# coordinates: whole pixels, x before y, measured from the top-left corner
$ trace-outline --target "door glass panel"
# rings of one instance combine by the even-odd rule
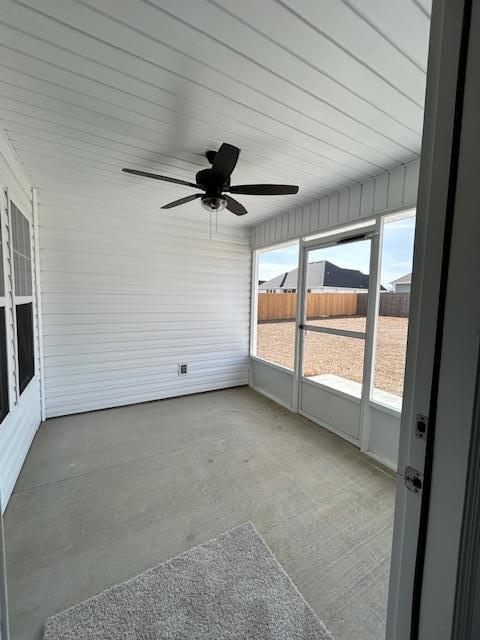
[[[317,326],[365,333],[369,276],[370,248],[371,240],[363,240],[309,251],[306,278],[306,322]]]
[[[303,368],[304,376],[318,382],[345,392],[356,397],[361,397],[363,378],[365,339],[356,338],[306,330],[304,341],[304,355]]]
[[[386,219],[384,226],[383,247],[381,263],[381,282],[384,288],[380,293],[379,313],[375,354],[375,363],[372,398],[374,400],[400,410],[402,403],[408,324],[415,224],[415,216],[398,219],[398,215]]]
[[[295,328],[297,297],[298,263],[299,246],[296,244],[260,253],[258,259],[258,274],[257,319],[255,355],[270,362],[292,369],[294,365],[295,343]]]

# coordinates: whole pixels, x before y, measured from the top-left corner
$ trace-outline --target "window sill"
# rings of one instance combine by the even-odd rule
[[[283,372],[293,376],[294,374],[294,370],[272,362],[261,358],[255,355],[250,354],[250,359],[261,364],[266,365]]]

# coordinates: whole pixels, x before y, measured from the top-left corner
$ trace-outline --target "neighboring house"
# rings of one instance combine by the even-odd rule
[[[413,274],[409,273],[391,282],[394,288],[394,293],[410,293],[411,285],[411,275]]]
[[[351,291],[364,290],[368,289],[369,276],[357,270],[342,268],[328,261],[310,262],[308,267],[307,286],[309,292],[331,292],[338,291],[342,292]],[[288,272],[283,273],[271,279],[259,284],[259,293],[295,293],[297,289],[298,271],[296,268]]]

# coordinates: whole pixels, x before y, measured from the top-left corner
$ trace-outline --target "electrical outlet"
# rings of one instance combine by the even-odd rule
[[[178,365],[178,375],[187,375],[188,371],[188,364],[186,363],[182,363]]]

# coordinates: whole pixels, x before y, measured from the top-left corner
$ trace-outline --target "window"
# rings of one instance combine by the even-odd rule
[[[370,400],[400,411],[402,406],[415,226],[415,210],[387,215],[381,220],[363,223],[361,229],[367,232],[363,240],[357,235],[349,238],[343,229],[323,233],[305,246],[305,279],[303,337],[299,375],[324,385],[334,387],[358,397],[364,383],[364,357],[370,358],[370,351],[365,348],[369,294],[372,229],[375,224],[381,229],[379,260],[379,307],[373,351],[373,367],[367,366]],[[258,289],[253,354],[269,362],[294,370],[295,355],[299,246],[298,242],[258,251],[256,260]]]
[[[32,303],[16,305],[17,344],[18,354],[19,388],[22,393],[34,375],[34,351],[33,328],[33,312]]]
[[[253,355],[273,363],[290,369],[294,368],[295,343],[295,321],[296,317],[298,264],[299,247],[297,243],[279,248],[257,253],[258,266],[257,273],[259,279],[258,283],[256,333]]]
[[[5,307],[0,307],[0,423],[5,418],[9,411],[8,386],[7,350],[6,330]]]
[[[5,308],[6,304],[5,291],[5,283],[3,259],[3,246],[1,223],[1,216],[0,218],[0,424],[9,412],[8,382],[7,336],[6,333],[6,313]]]
[[[402,214],[386,217],[384,222],[383,245],[380,267],[380,277],[382,288],[380,295],[372,399],[401,410],[406,355],[410,291],[413,257],[415,222],[414,211]]]
[[[14,269],[15,297],[32,297],[32,265],[31,254],[30,231],[30,223],[12,201],[11,204],[12,232],[13,247]]]
[[[14,281],[17,359],[19,392],[22,393],[34,375],[34,351],[33,300],[32,263],[30,229],[30,223],[11,200],[10,205],[11,213],[13,257],[14,265]]]

